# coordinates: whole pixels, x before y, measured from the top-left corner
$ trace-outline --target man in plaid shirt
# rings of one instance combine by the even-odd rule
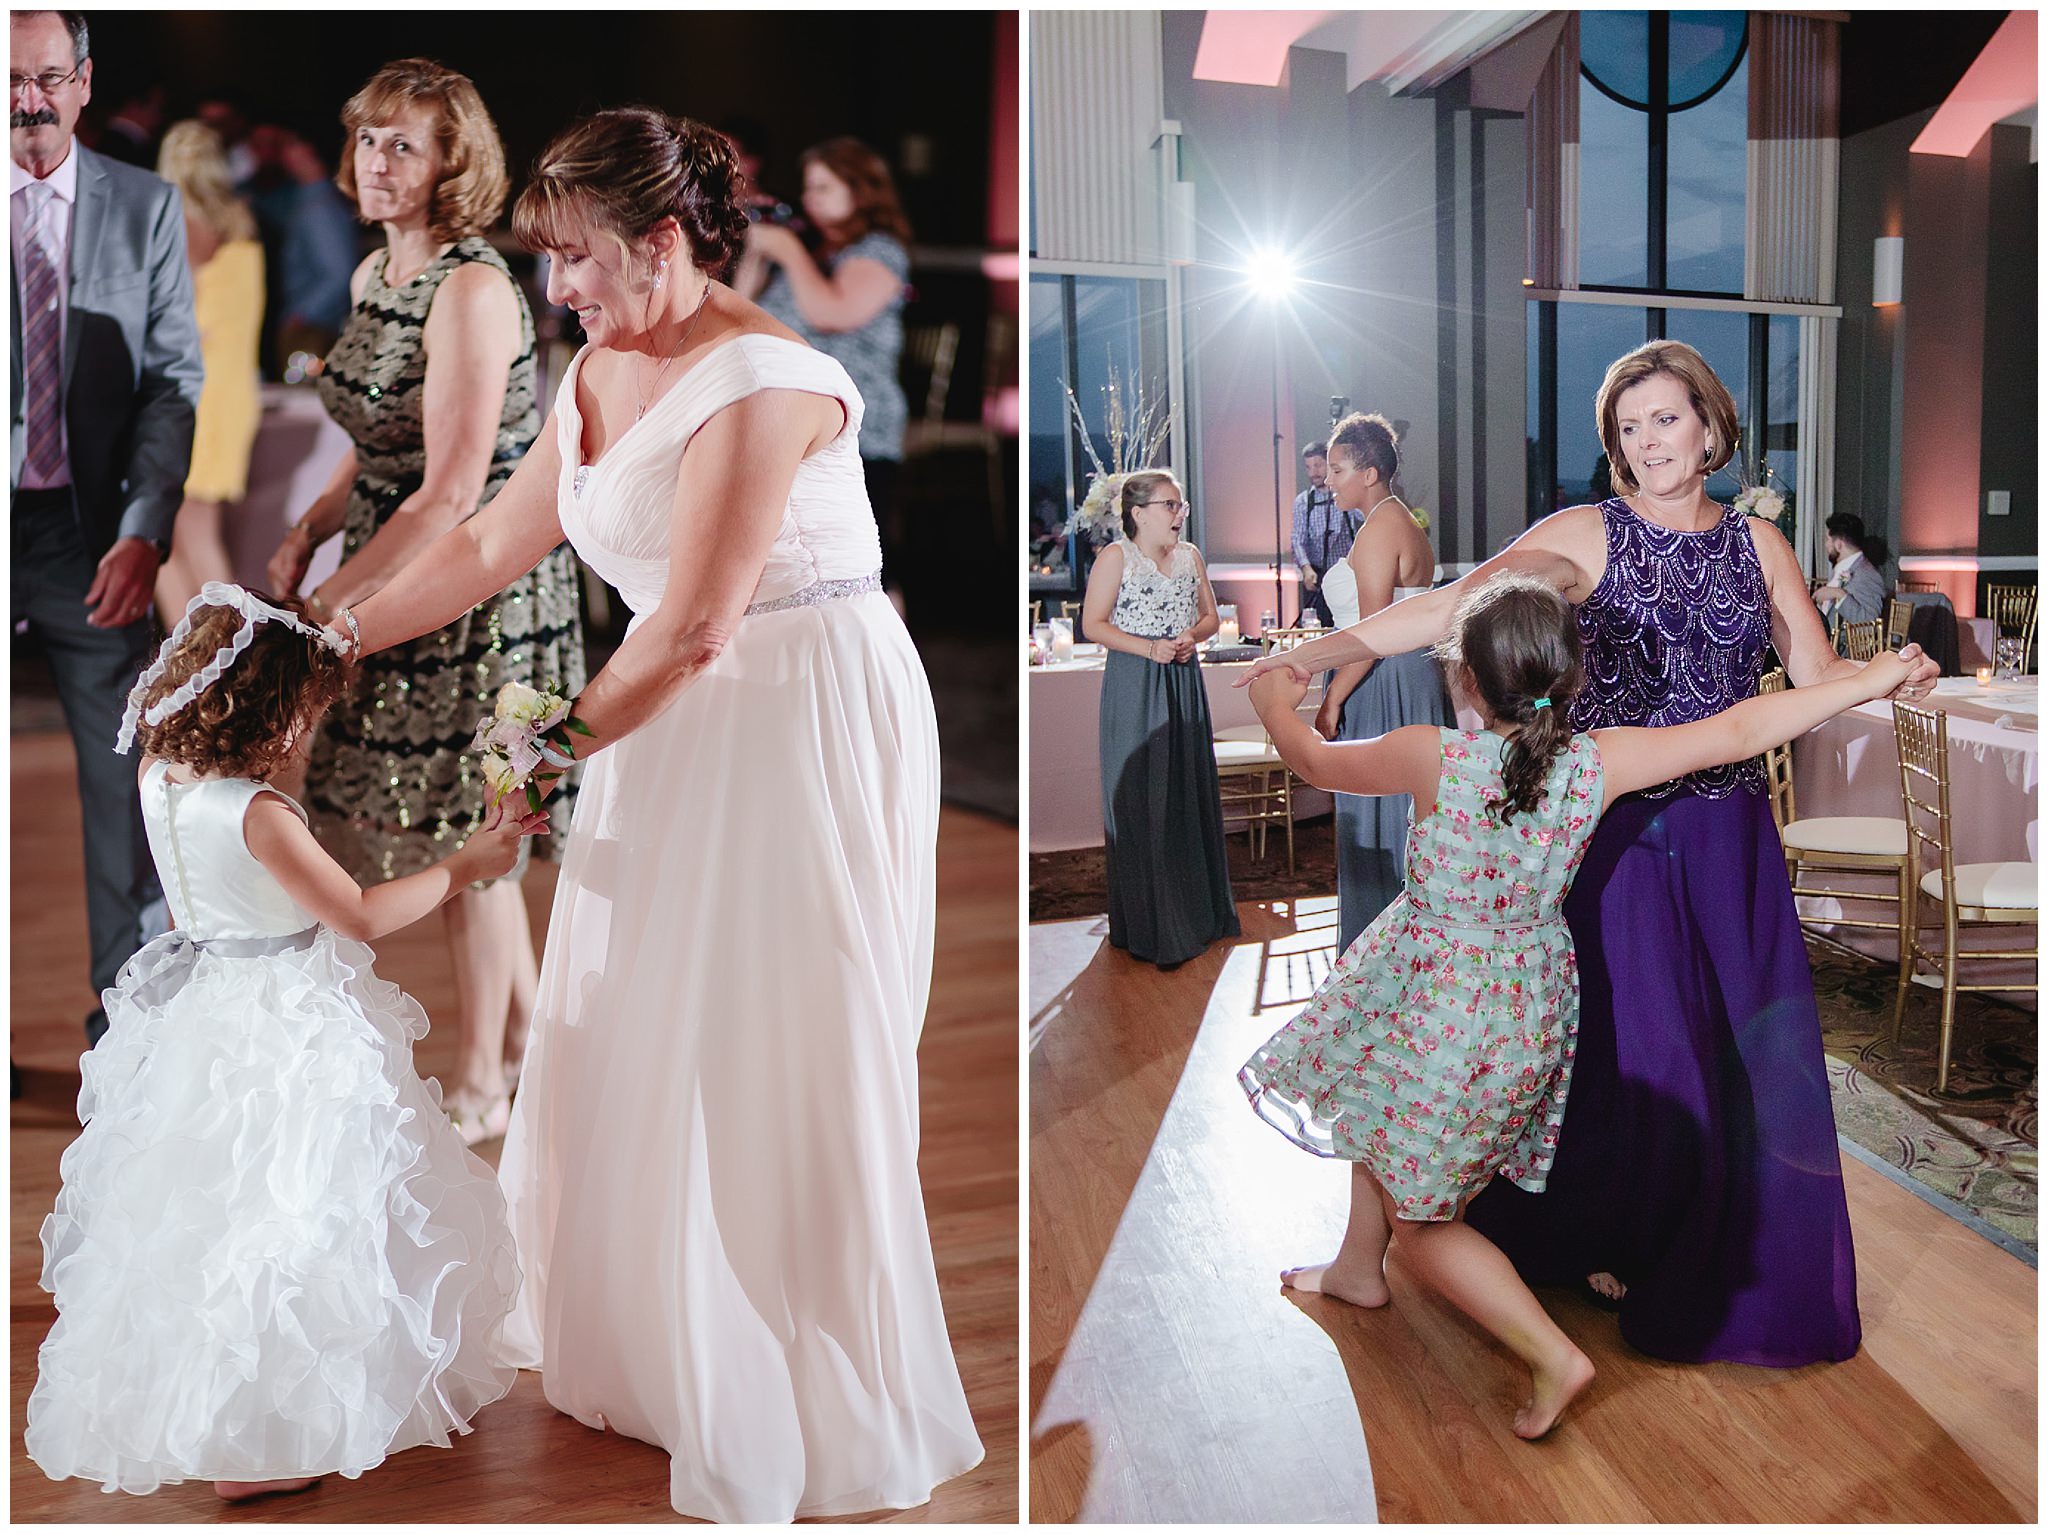
[[[1327,445],[1321,440],[1304,445],[1301,455],[1311,486],[1296,497],[1293,507],[1293,551],[1302,583],[1302,615],[1313,610],[1325,626],[1333,626],[1333,618],[1321,590],[1322,577],[1333,565],[1347,558],[1356,530],[1350,513],[1337,509],[1333,495],[1327,488]]]

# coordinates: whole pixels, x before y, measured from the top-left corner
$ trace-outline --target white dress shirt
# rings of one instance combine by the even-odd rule
[[[1845,587],[1849,573],[1864,557],[1861,550],[1851,549],[1833,565],[1830,578],[1827,584],[1836,587]]]
[[[20,277],[31,218],[37,199],[54,197],[56,207],[41,220],[42,242],[56,271],[60,358],[68,320],[69,248],[77,202],[78,158],[74,148],[69,148],[62,163],[46,178],[38,180],[17,162],[12,162],[10,221],[17,299],[20,295]],[[69,485],[68,444],[65,440],[65,458],[55,475],[45,478],[37,476],[24,464],[21,483],[23,489],[46,489]]]

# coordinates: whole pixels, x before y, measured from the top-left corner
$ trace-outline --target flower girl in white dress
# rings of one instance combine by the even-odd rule
[[[81,1062],[83,1132],[62,1157],[63,1188],[42,1229],[43,1283],[61,1314],[43,1344],[27,1410],[26,1451],[52,1478],[83,1477],[129,1493],[206,1478],[229,1500],[302,1488],[326,1472],[353,1478],[394,1452],[469,1431],[470,1417],[513,1386],[500,1335],[520,1283],[503,1197],[489,1167],[468,1152],[410,1058],[427,1020],[416,1002],[374,974],[367,941],[412,923],[473,882],[504,874],[544,817],[508,818],[427,871],[364,891],[317,846],[298,806],[262,781],[341,688],[347,667],[313,626],[237,587],[207,583],[131,695],[119,749],[144,746],[141,792],[147,836],[177,927],[139,950],[104,997],[111,1031]]]

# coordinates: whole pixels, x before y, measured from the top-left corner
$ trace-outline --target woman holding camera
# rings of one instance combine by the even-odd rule
[[[892,592],[898,590],[906,541],[894,498],[909,410],[899,378],[911,232],[886,162],[866,144],[841,136],[807,149],[802,156],[804,214],[823,239],[814,256],[793,228],[768,220],[753,223],[733,287],[847,369],[868,408],[859,441],[868,494],[882,539],[884,581]]]

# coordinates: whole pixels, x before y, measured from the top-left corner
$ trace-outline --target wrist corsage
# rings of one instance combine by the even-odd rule
[[[493,713],[480,720],[470,749],[479,756],[479,767],[491,791],[493,808],[522,788],[531,811],[540,811],[542,786],[558,779],[577,759],[572,735],[595,736],[590,727],[572,714],[570,700],[554,692],[509,681],[500,690]]]

